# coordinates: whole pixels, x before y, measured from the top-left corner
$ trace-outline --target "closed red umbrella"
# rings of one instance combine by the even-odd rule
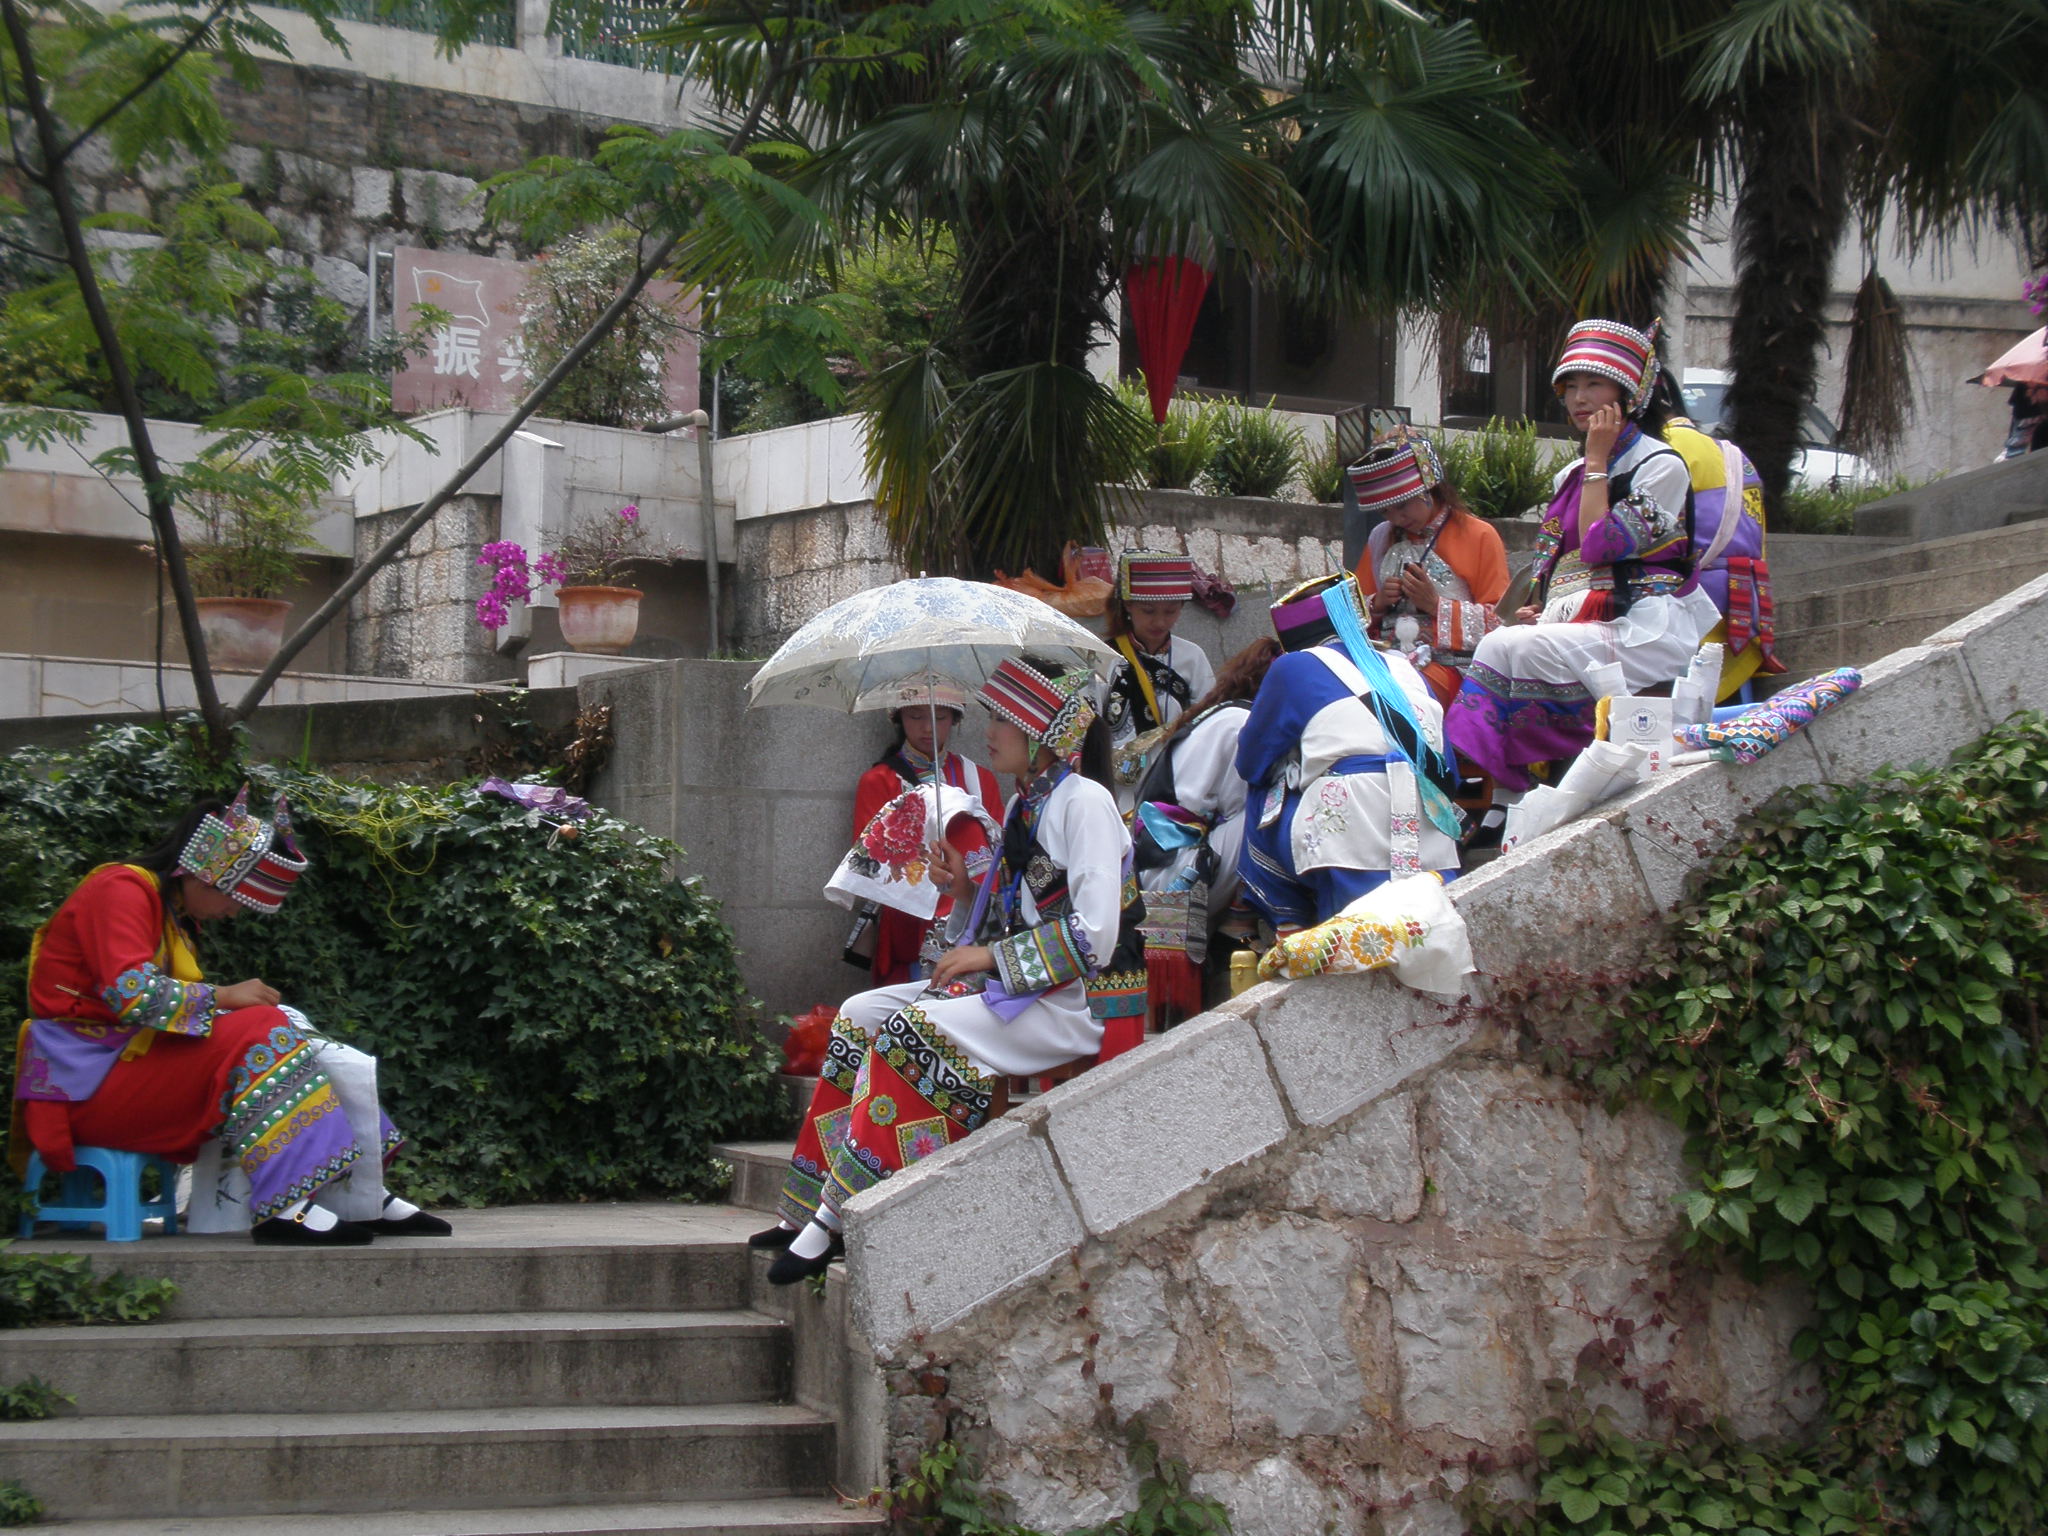
[[[1981,374],[1972,381],[1994,388],[2017,384],[2048,384],[2048,326],[2036,331],[1997,359]]]
[[[1155,422],[1163,423],[1211,276],[1210,272],[1194,260],[1179,256],[1141,259],[1126,271],[1124,283],[1141,370],[1145,376]]]

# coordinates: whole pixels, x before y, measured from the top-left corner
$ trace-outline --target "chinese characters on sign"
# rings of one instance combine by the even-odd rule
[[[486,411],[511,410],[534,382],[524,354],[521,312],[531,264],[451,252],[402,247],[394,251],[394,324],[399,331],[410,330],[426,307],[443,312],[425,352],[410,355],[392,377],[393,408],[407,414],[464,405]],[[680,415],[698,407],[698,349],[695,335],[683,331],[674,338],[665,360],[664,387],[669,406]],[[674,283],[652,283],[646,293],[657,302],[681,310],[681,291]]]

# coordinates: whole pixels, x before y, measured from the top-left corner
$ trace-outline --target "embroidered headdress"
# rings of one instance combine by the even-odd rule
[[[1421,434],[1399,429],[1382,437],[1361,460],[1346,471],[1362,511],[1379,511],[1404,503],[1444,483],[1442,464],[1432,444]]]
[[[1347,572],[1314,578],[1291,589],[1272,605],[1270,612],[1277,637],[1288,652],[1306,650],[1332,638],[1338,633],[1325,597],[1346,605],[1358,614],[1361,626],[1370,622],[1363,596],[1354,576]]]
[[[1145,551],[1132,551],[1120,556],[1117,592],[1127,602],[1170,601],[1186,602],[1193,598],[1195,569],[1193,561],[1185,555]]]
[[[1001,661],[978,695],[991,712],[1021,729],[1035,750],[1040,744],[1050,749],[1060,761],[1069,761],[1079,752],[1085,735],[1097,712],[1092,693],[1093,675],[1083,668],[1052,679],[1014,658]]]
[[[309,866],[292,837],[287,803],[280,797],[269,822],[248,812],[248,787],[245,783],[224,815],[207,814],[188,840],[179,858],[179,868],[256,912],[276,912],[295,880]]]
[[[892,711],[915,707],[921,709],[932,706],[964,713],[967,700],[966,689],[951,679],[936,674],[929,673],[907,679],[889,695],[888,708]]]
[[[1647,333],[1612,320],[1594,319],[1579,322],[1569,330],[1553,375],[1553,387],[1561,395],[1565,376],[1575,373],[1590,374],[1613,381],[1624,389],[1628,416],[1638,417],[1648,405],[1658,374],[1655,342],[1661,331],[1661,320],[1653,321]]]

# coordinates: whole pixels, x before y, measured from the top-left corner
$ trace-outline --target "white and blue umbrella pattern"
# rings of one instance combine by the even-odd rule
[[[1003,660],[1027,652],[1074,665],[1088,665],[1104,677],[1120,658],[1113,647],[1080,624],[1036,598],[990,584],[926,576],[862,592],[832,605],[803,625],[759,669],[749,682],[750,707],[774,704],[805,704],[849,712],[884,707],[897,687],[930,674],[950,678],[970,690],[980,686]]]

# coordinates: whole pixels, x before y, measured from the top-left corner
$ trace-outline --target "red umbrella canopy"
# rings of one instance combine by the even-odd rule
[[[1992,388],[2015,384],[2048,384],[2048,326],[2036,331],[1993,362],[1975,381]]]
[[[1145,376],[1155,422],[1163,424],[1199,310],[1212,277],[1209,271],[1194,260],[1179,256],[1148,258],[1133,264],[1123,278],[1141,368]]]

